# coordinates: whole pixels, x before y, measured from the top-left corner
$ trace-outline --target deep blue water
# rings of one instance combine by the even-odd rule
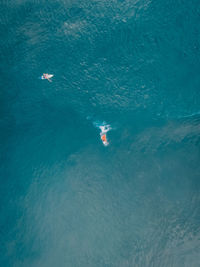
[[[1,84],[0,99],[0,266],[9,267],[72,267],[133,267],[170,267],[198,267],[200,260],[200,57],[200,8],[199,1],[173,0],[117,0],[90,0],[81,1],[59,0],[39,1],[29,0],[12,0],[0,2],[0,80]],[[104,147],[100,141],[99,129],[93,126],[97,121],[109,123],[113,129],[108,133],[109,147]],[[53,82],[38,79],[43,73],[54,73]]]

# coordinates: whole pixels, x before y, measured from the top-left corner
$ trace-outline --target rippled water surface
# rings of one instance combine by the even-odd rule
[[[8,267],[66,267],[95,267],[166,267],[198,267],[200,260],[200,60],[200,8],[199,1],[174,0],[109,0],[87,0],[83,1],[59,0],[40,1],[28,0],[13,0],[0,2],[0,31],[1,35],[0,50],[0,182],[0,266]],[[104,147],[101,142],[98,128],[94,127],[95,123],[104,121],[111,125],[112,129],[108,134],[109,146]],[[39,79],[42,73],[54,73],[52,83]]]

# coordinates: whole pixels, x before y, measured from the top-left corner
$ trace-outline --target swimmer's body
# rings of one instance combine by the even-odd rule
[[[104,146],[108,146],[109,144],[108,140],[107,139],[107,132],[111,130],[112,130],[111,126],[104,121],[102,122],[97,121],[93,122],[93,125],[99,129],[100,129],[100,137],[102,142]]]
[[[101,135],[101,139],[104,145],[107,146],[109,144],[107,140],[106,134],[99,134]]]
[[[111,129],[109,125],[105,125],[103,126],[99,126],[100,130],[101,130],[100,135],[102,141],[105,146],[107,146],[109,144],[107,140],[107,136],[106,133]]]

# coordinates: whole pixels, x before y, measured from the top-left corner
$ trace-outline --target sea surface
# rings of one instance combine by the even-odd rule
[[[5,267],[199,267],[200,261],[200,4],[199,0],[47,0],[1,0],[0,5],[0,143],[0,266]],[[109,146],[103,146],[98,127],[101,123],[108,124],[113,128],[107,134]],[[54,74],[51,83],[38,78],[44,73]]]

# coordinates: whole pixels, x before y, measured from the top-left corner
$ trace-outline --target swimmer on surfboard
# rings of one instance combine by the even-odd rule
[[[50,82],[52,82],[51,78],[55,75],[52,74],[44,73],[43,74],[41,77],[41,79],[45,79],[49,81]]]

